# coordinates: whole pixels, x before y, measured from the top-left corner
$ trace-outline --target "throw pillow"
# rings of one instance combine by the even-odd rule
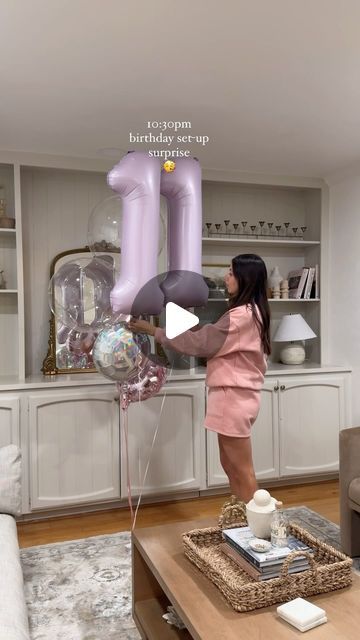
[[[20,515],[21,511],[21,451],[16,445],[13,444],[0,448],[0,513],[14,515]]]

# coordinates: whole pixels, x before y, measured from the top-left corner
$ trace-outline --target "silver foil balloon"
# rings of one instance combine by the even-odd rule
[[[145,357],[141,350],[139,342],[136,337],[127,327],[125,323],[120,323],[110,327],[107,327],[100,332],[95,342],[93,350],[93,358],[95,366],[99,373],[112,380],[120,382],[127,381],[138,374],[139,368],[143,365]]]

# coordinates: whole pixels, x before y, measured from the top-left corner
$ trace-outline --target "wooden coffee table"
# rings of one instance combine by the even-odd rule
[[[303,636],[301,632],[279,618],[276,613],[276,605],[245,613],[238,613],[226,602],[221,593],[185,556],[183,552],[181,534],[192,529],[215,526],[217,521],[208,519],[191,521],[147,528],[137,529],[132,536],[133,566],[133,616],[142,638],[146,640],[173,640],[177,639],[196,640],[265,640],[269,639],[286,640]],[[355,574],[352,586],[336,591],[306,598],[326,610],[328,622],[307,632],[315,640],[358,640],[360,632],[360,578]],[[186,626],[188,630],[180,630],[162,620],[162,615],[171,603]]]

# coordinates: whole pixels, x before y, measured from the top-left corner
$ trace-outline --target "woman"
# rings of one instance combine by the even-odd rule
[[[265,264],[259,256],[252,254],[243,254],[233,258],[228,273],[225,277],[225,283],[229,296],[229,310],[214,324],[208,324],[196,331],[187,331],[172,340],[166,338],[164,329],[154,327],[151,323],[141,320],[131,319],[129,326],[132,331],[151,335],[164,346],[184,354],[207,357],[206,385],[209,387],[205,427],[218,433],[218,438],[221,464],[229,479],[231,491],[241,501],[247,502],[252,498],[257,486],[253,464],[251,442],[251,428],[258,414],[260,406],[260,394],[267,365],[267,357],[270,353],[270,310],[266,294],[267,272]]]

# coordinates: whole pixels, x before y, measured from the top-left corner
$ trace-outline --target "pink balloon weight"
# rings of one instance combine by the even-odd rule
[[[166,368],[153,362],[147,358],[143,366],[140,367],[136,376],[124,383],[118,383],[117,387],[120,393],[120,405],[123,410],[127,409],[130,403],[144,401],[154,396],[159,392],[166,381],[167,373]]]

